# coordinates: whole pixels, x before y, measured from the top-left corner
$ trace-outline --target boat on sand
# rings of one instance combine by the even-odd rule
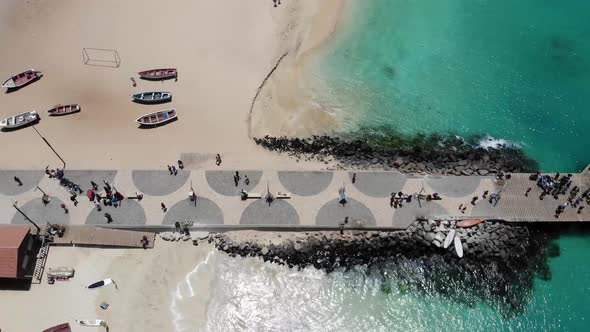
[[[138,74],[141,78],[151,80],[161,80],[165,79],[176,78],[177,76],[177,69],[175,68],[163,68],[159,69],[154,69],[138,72]]]
[[[76,320],[77,323],[82,326],[91,327],[104,327],[106,326],[106,322],[103,320],[96,319],[94,320]]]
[[[172,96],[170,92],[160,91],[156,91],[154,92],[147,92],[139,93],[132,95],[132,97],[135,102],[142,103],[160,103],[165,102],[171,100]]]
[[[77,104],[71,104],[67,105],[57,105],[47,111],[50,116],[58,116],[70,114],[78,112],[81,110],[80,106]]]
[[[447,248],[448,248],[454,239],[455,235],[455,230],[453,229],[451,229],[447,235],[444,241],[443,247],[446,249]]]
[[[2,83],[2,87],[9,89],[14,89],[22,87],[28,84],[41,77],[42,73],[33,69],[28,70],[12,76]]]
[[[173,120],[177,118],[177,113],[174,107],[173,109],[164,110],[152,113],[146,114],[137,119],[136,122],[141,125],[148,126],[154,126],[163,124]]]
[[[40,120],[36,111],[29,111],[12,116],[5,119],[0,122],[0,129],[15,129],[29,124],[38,120]]]

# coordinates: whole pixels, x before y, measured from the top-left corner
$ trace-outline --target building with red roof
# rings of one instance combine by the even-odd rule
[[[34,239],[31,235],[29,226],[14,226],[4,226],[0,227],[0,278],[20,279],[25,278],[31,278],[27,274],[34,259],[32,259],[34,244]]]

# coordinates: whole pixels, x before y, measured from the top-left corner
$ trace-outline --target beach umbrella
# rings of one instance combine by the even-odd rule
[[[88,189],[86,193],[86,195],[90,201],[93,201],[95,197],[95,194],[93,190],[92,189]]]

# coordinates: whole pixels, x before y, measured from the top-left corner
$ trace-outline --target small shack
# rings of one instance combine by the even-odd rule
[[[0,226],[0,279],[29,279],[33,277],[30,272],[35,261],[34,244],[34,238],[30,233],[30,228],[27,226],[9,226]]]

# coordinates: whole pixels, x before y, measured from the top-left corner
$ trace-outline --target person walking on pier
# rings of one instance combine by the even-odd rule
[[[161,206],[161,208],[163,212],[166,212],[167,210],[166,206],[162,201]]]
[[[525,193],[525,197],[528,197],[529,194],[532,189],[533,188],[529,187],[528,188]]]
[[[239,173],[237,170],[234,175],[234,183],[236,187],[238,186],[240,178]]]
[[[216,154],[216,166],[220,166],[220,165],[222,162],[220,154]]]
[[[91,181],[90,180],[91,184],[91,185],[94,191],[98,191],[98,186],[95,182]]]
[[[471,205],[475,205],[477,200],[478,200],[478,196],[474,196],[471,201]]]
[[[68,214],[69,212],[68,208],[67,207],[63,202],[61,205],[61,206],[64,211],[64,213]]]
[[[23,184],[21,180],[16,176],[14,176],[14,181],[18,183],[18,186],[22,186]]]
[[[74,206],[77,206],[78,202],[76,198],[77,196],[74,192],[70,198],[70,199],[74,204]]]
[[[356,181],[356,173],[353,173],[352,180],[353,185]]]
[[[391,193],[390,200],[390,207],[394,207],[395,203],[394,205],[395,201],[395,193]]]
[[[581,214],[582,210],[584,209],[584,205],[582,205],[578,208],[577,213],[577,214]]]
[[[104,213],[104,216],[108,224],[112,223],[113,221],[113,220],[112,216],[108,213]]]
[[[489,192],[490,191],[486,190],[483,192],[482,198],[485,199],[487,196]]]

